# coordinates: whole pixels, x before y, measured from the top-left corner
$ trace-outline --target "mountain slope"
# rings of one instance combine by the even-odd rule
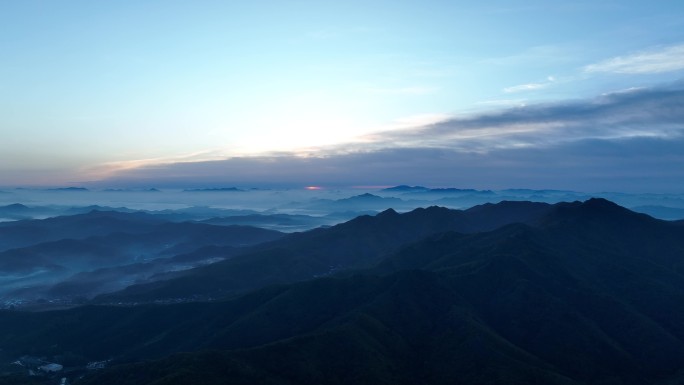
[[[684,277],[681,273],[681,265],[684,261],[684,233],[680,227],[630,212],[606,201],[592,200],[581,204],[561,205],[543,221],[546,225],[536,228],[520,225],[509,226],[487,234],[472,235],[446,234],[418,243],[383,261],[376,271],[393,271],[412,268],[426,269],[452,277],[458,290],[477,310],[480,315],[505,338],[574,375],[593,380],[604,372],[621,373],[621,377],[655,376],[672,370],[683,363],[677,357],[684,355]]]
[[[13,230],[22,229],[29,231],[42,228],[51,231],[49,235],[39,233],[34,239],[36,244],[0,252],[0,297],[19,299],[53,298],[60,293],[67,296],[91,297],[106,291],[120,290],[135,281],[142,282],[152,275],[183,268],[188,269],[204,261],[226,258],[236,254],[237,248],[275,240],[283,236],[280,232],[245,226],[219,226],[188,222],[178,223],[166,222],[160,223],[146,215],[90,212],[90,214],[42,221],[29,221],[7,229]],[[149,263],[154,260],[186,254],[207,246],[230,246],[226,253],[218,255],[212,253],[200,258],[193,258],[193,263]],[[108,277],[107,283],[85,278],[82,273],[125,266],[115,271],[119,274],[100,275],[100,278]],[[59,234],[78,237],[38,243],[39,238],[55,238]],[[50,286],[70,281],[69,289],[51,290]],[[96,226],[97,228],[80,228],[80,226]]]
[[[113,211],[92,211],[88,213],[66,216],[61,216],[38,220],[34,219],[9,222],[0,222],[0,250],[23,247],[43,242],[56,241],[62,239],[82,239],[93,236],[104,235],[114,232],[123,231],[130,233],[138,233],[150,230],[153,226],[164,222],[164,220],[144,213],[125,213]]]
[[[459,379],[466,383],[499,383],[503,377],[510,383],[592,383],[643,384],[675,378],[684,361],[684,276],[679,272],[684,259],[684,233],[680,226],[631,212],[604,200],[590,200],[586,202],[556,205],[533,226],[517,224],[486,233],[470,234],[446,233],[416,243],[385,259],[373,272],[398,278],[408,269],[431,270],[437,275],[420,276],[427,281],[439,281],[440,291],[416,278],[402,292],[376,298],[366,309],[374,325],[383,325],[376,333],[391,333],[390,342],[379,342],[375,334],[368,335],[363,323],[349,318],[344,330],[353,330],[336,341],[334,346],[348,346],[372,365],[358,370],[361,375],[353,381],[371,383],[407,383],[419,378],[431,378],[427,383],[448,383]],[[332,351],[319,347],[329,334],[315,334],[252,349],[221,354],[218,360],[246,382],[265,377],[275,383],[344,383],[348,378],[309,377],[312,370],[290,369],[290,364],[302,361],[327,374],[331,365],[315,357]],[[460,317],[451,318],[447,328],[458,343],[441,333],[436,320],[444,316],[443,311],[428,308],[448,304],[450,314],[467,315],[471,321],[468,335],[455,333],[465,321]],[[422,373],[399,369],[418,361],[429,362],[434,350],[437,363]],[[299,359],[285,360],[289,365],[274,367],[270,360],[291,355]],[[158,367],[176,364],[181,358],[175,357],[151,365]],[[365,358],[368,346],[382,347],[382,353]],[[405,362],[395,350],[418,354]],[[470,332],[480,336],[476,346],[468,345]],[[397,340],[407,344],[400,349],[393,345]],[[356,336],[362,333],[366,338],[359,342]],[[138,369],[151,366],[139,364]]]
[[[679,380],[684,358],[684,227],[635,213],[603,200],[553,205],[525,219],[529,223],[514,223],[492,230],[467,234],[450,231],[430,235],[406,244],[384,254],[373,268],[291,284],[271,286],[223,301],[159,306],[148,305],[129,307],[89,306],[66,311],[35,313],[7,312],[0,313],[0,344],[4,354],[74,355],[87,360],[113,359],[121,364],[87,376],[76,384],[173,384],[266,383],[275,384],[342,383],[433,384],[658,384]],[[453,223],[450,211],[430,209],[414,212],[415,217],[388,212],[377,218],[365,217],[348,224],[359,234],[338,226],[339,235],[366,234],[366,242],[417,228],[426,233]],[[307,236],[328,238],[324,230],[292,237],[306,246]],[[496,206],[486,208],[496,220],[507,216],[505,206],[497,217]],[[386,221],[392,231],[373,226]],[[296,249],[285,256],[296,259]],[[429,212],[430,220],[417,220]]]
[[[451,230],[469,233],[491,230],[508,223],[531,223],[539,219],[553,207],[549,204],[525,202],[504,202],[464,211],[435,207],[423,208],[399,215],[395,210],[387,210],[375,216],[362,216],[334,227],[289,235],[280,240],[257,247],[257,251],[238,256],[229,260],[189,271],[186,276],[163,282],[132,286],[121,292],[99,298],[100,302],[137,302],[163,298],[174,298],[192,296],[221,296],[232,295],[272,284],[295,282],[332,274],[344,270],[369,267],[404,245],[421,239],[427,236]],[[496,215],[491,211],[498,211],[502,215]]]
[[[405,384],[416,383],[449,384],[458,381],[465,383],[496,383],[506,377],[509,383],[571,384],[576,383],[556,373],[545,363],[499,338],[477,319],[449,286],[435,275],[418,272],[403,272],[383,278],[370,277],[342,279],[328,279],[297,285],[266,303],[280,310],[281,322],[291,325],[307,324],[306,320],[326,313],[323,309],[335,308],[331,318],[317,328],[305,328],[293,337],[253,348],[178,355],[157,362],[127,365],[86,378],[84,384],[113,384],[123,380],[131,384],[146,384],[156,380],[161,384],[180,384],[187,383],[220,384],[228,378],[233,383],[311,384],[315,383],[336,384],[358,383],[365,384]],[[286,304],[294,299],[301,302],[306,297],[310,302],[307,311],[293,312]],[[255,317],[250,326],[252,336],[272,330]],[[345,309],[350,299],[358,305],[350,310]],[[265,316],[261,319],[272,325],[274,320]]]

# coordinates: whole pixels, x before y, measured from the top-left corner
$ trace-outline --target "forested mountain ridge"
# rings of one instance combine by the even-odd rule
[[[183,276],[172,280],[132,286],[120,292],[102,296],[97,300],[102,303],[135,302],[145,302],[163,298],[167,299],[190,296],[218,297],[237,294],[271,284],[291,283],[332,274],[345,270],[371,267],[387,255],[410,243],[431,235],[449,231],[468,233],[493,230],[503,225],[513,223],[535,223],[554,207],[544,203],[504,201],[495,205],[488,204],[465,210],[453,210],[435,206],[426,208],[421,208],[402,214],[390,209],[373,216],[365,215],[329,228],[321,228],[301,233],[292,234],[270,243],[256,246],[253,251],[213,265],[187,271]]]
[[[396,238],[397,248],[377,248],[381,253],[370,266],[287,284],[269,285],[226,300],[169,305],[144,305],[128,307],[93,306],[43,313],[3,312],[0,318],[0,343],[4,354],[39,354],[51,357],[67,356],[87,361],[114,359],[112,367],[86,375],[75,384],[206,384],[237,383],[296,384],[318,383],[467,384],[660,384],[680,382],[684,358],[684,227],[632,212],[602,199],[554,205],[528,206],[541,210],[488,230],[455,232],[450,210],[433,208],[402,214],[389,211],[375,217],[362,217],[335,228],[318,230],[293,237],[303,248],[310,239],[326,239],[328,230],[340,236],[353,229],[367,236],[362,241],[382,239],[388,226],[397,235],[412,225],[426,229],[422,238],[412,241]],[[499,220],[522,207],[507,204],[478,207]],[[292,250],[275,258],[289,258],[297,252]]]

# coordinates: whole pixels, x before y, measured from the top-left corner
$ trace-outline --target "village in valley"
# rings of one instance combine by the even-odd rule
[[[34,379],[38,383],[61,385],[66,385],[71,384],[73,380],[83,377],[87,372],[96,370],[103,369],[107,366],[110,360],[89,362],[84,365],[76,365],[74,364],[66,366],[59,363],[49,361],[44,358],[29,356],[23,356],[7,364],[0,365],[0,372],[4,375],[13,375],[17,378],[29,378]],[[74,361],[69,357],[65,357],[66,361]]]

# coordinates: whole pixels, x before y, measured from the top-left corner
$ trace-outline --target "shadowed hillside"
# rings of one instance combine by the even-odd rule
[[[91,306],[43,313],[4,312],[0,318],[0,345],[8,358],[25,354],[79,357],[84,361],[115,359],[110,368],[87,375],[76,384],[221,384],[229,377],[232,383],[305,384],[309,383],[466,384],[657,384],[680,380],[679,370],[684,364],[684,277],[681,272],[684,257],[684,227],[632,212],[602,199],[555,205],[527,206],[544,209],[534,214],[505,204],[472,209],[509,223],[513,212],[526,223],[511,223],[491,230],[473,231],[474,226],[486,226],[492,219],[470,220],[470,234],[448,230],[466,213],[433,208],[400,215],[390,211],[376,217],[363,217],[334,228],[296,235],[294,243],[346,234],[351,228],[373,240],[386,238],[388,228],[400,235],[410,224],[433,234],[408,244],[399,237],[395,251],[382,250],[376,266],[298,283],[270,286],[225,301],[126,307]],[[267,247],[282,247],[278,241]]]
[[[344,270],[371,267],[387,255],[397,250],[402,246],[430,235],[450,231],[469,233],[492,230],[509,223],[535,223],[553,207],[549,204],[525,202],[503,202],[496,205],[486,205],[463,211],[437,207],[421,208],[401,215],[391,209],[374,216],[362,216],[330,228],[289,235],[278,241],[257,247],[255,251],[209,266],[190,271],[184,276],[173,280],[129,287],[122,292],[100,297],[99,302],[142,302],[162,298],[175,298],[189,296],[221,297],[251,290],[271,284],[295,282],[333,274]]]

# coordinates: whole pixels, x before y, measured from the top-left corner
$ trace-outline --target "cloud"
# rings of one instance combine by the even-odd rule
[[[570,189],[590,191],[609,190],[636,191],[684,191],[684,89],[673,87],[628,90],[603,95],[595,99],[552,104],[541,104],[432,121],[419,125],[377,133],[358,142],[321,148],[304,156],[288,153],[249,157],[237,157],[212,161],[149,165],[123,171],[103,182],[111,184],[152,186],[222,185],[261,186],[292,186],[323,185],[336,186],[414,184],[483,188],[501,188],[514,187]]]
[[[520,149],[508,148],[485,154],[434,148],[395,148],[330,156],[302,157],[292,156],[237,158],[206,162],[174,164],[130,170],[107,183],[134,186],[179,187],[193,185],[213,186],[218,185],[259,186],[263,185],[288,187],[314,185],[333,186],[417,184],[431,186],[450,186],[488,189],[498,189],[514,187],[567,189],[585,191],[684,191],[684,153],[684,138],[670,139],[636,137],[618,140],[588,139],[542,147]]]
[[[526,104],[526,99],[495,99],[493,100],[487,100],[476,103],[476,104],[481,105],[487,106],[506,107],[511,107],[515,106],[520,107],[524,107]]]
[[[519,85],[508,87],[503,89],[503,92],[508,93],[514,93],[526,91],[530,91],[542,89],[547,87],[557,80],[552,76],[548,76],[546,82],[531,83]]]
[[[664,47],[648,51],[644,51],[625,56],[620,56],[589,65],[584,67],[584,71],[589,73],[602,72],[628,74],[652,74],[684,70],[684,44],[674,45],[675,46]]]
[[[396,147],[426,147],[447,148],[460,151],[487,152],[496,149],[550,145],[555,143],[589,139],[618,139],[638,136],[663,138],[682,135],[684,131],[684,89],[638,89],[603,95],[595,99],[552,104],[540,104],[506,109],[484,114],[455,118],[425,126],[374,134],[376,146],[387,144]]]
[[[508,87],[503,90],[506,93],[514,93],[524,91],[528,91],[541,89],[546,87],[550,84],[548,83],[527,83],[529,84],[525,84],[514,86]]]

